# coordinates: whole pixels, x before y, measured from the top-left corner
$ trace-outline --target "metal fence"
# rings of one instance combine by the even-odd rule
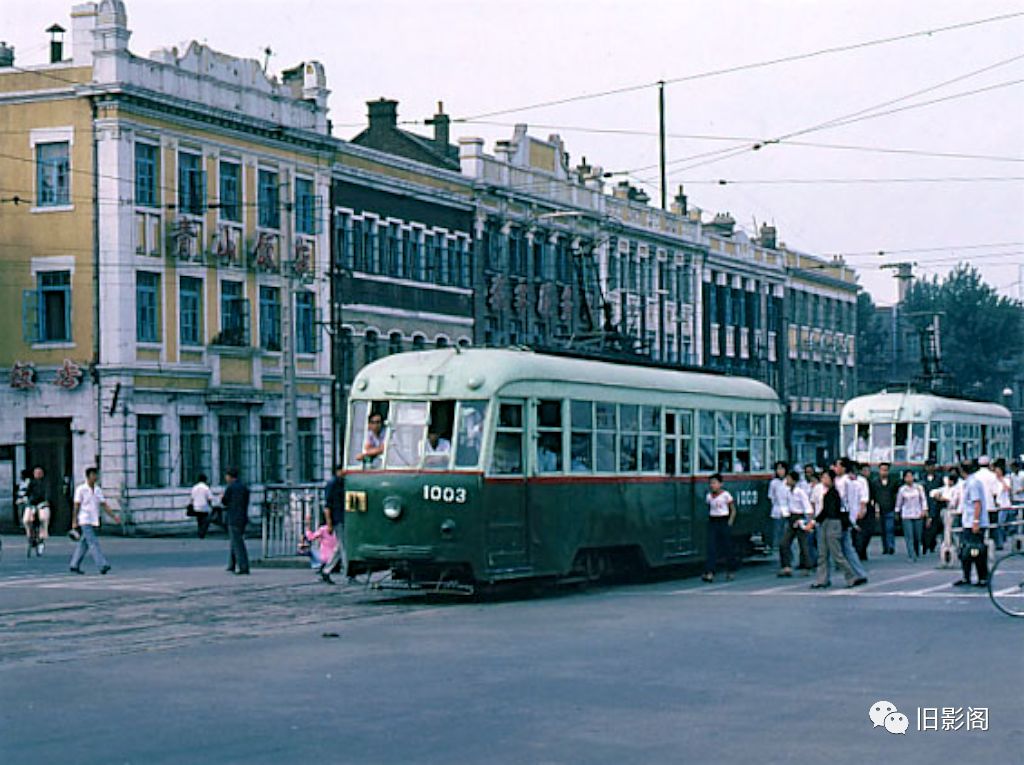
[[[995,559],[997,530],[1002,530],[1004,537],[1003,549],[1014,551],[1024,551],[1024,505],[1015,505],[990,512],[990,526],[982,529],[987,547],[989,564]],[[943,525],[943,538],[940,550],[940,559],[943,567],[953,567],[959,565],[959,544],[962,531],[961,518],[962,514],[960,510],[944,509],[942,513]],[[994,520],[999,518],[1003,519],[998,522]]]
[[[322,523],[323,489],[319,484],[301,484],[292,486],[276,485],[268,486],[265,490],[262,518],[262,538],[261,557],[265,559],[295,556],[306,530],[314,530]]]

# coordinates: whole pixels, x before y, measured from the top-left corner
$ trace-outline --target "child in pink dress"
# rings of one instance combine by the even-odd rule
[[[332,527],[325,522],[315,532],[305,531],[305,537],[308,542],[319,541],[319,551],[314,554],[314,561],[319,563],[318,572],[322,580],[327,583],[334,584],[329,572],[336,562],[336,557],[339,547],[339,540]]]

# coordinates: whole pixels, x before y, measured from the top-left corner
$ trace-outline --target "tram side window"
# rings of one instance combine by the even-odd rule
[[[478,466],[483,442],[484,425],[487,411],[487,401],[482,401],[459,401],[455,466],[459,468],[469,468]]]
[[[751,432],[752,430],[750,457],[750,470],[756,472],[765,470],[768,464],[767,457],[767,415],[755,414],[751,415],[752,425]]]
[[[382,465],[382,453],[387,435],[387,426],[389,410],[388,401],[354,401],[350,412],[349,441],[350,466],[359,466],[379,469]]]
[[[924,461],[925,453],[925,427],[924,423],[912,423],[910,431],[910,437],[908,447],[908,461],[915,463],[920,463]]]
[[[929,429],[928,452],[927,458],[934,461],[939,464],[945,464],[940,459],[939,441],[941,424],[931,421]]]
[[[615,472],[617,464],[616,437],[617,420],[616,415],[616,404],[597,402],[595,406],[595,446],[596,468],[598,472]]]
[[[505,475],[519,475],[523,473],[523,456],[522,451],[523,429],[523,403],[500,402],[499,407],[497,428],[495,436],[494,449],[491,461],[491,469],[494,474]]]
[[[660,468],[660,454],[661,408],[651,406],[642,406],[640,410],[641,444],[641,471],[646,472],[658,472]]]
[[[571,402],[570,413],[571,441],[570,470],[574,473],[584,473],[593,471],[593,403],[589,401],[575,401]]]
[[[367,413],[369,404],[365,401],[353,401],[349,416],[349,446],[348,450],[350,466],[359,466],[361,462],[360,456],[362,452],[367,425]]]
[[[842,455],[850,459],[856,459],[856,447],[855,434],[856,426],[852,424],[842,425],[841,432],[841,443],[843,448]]]
[[[750,415],[746,413],[736,413],[734,417],[735,447],[735,457],[732,471],[739,473],[746,472],[750,469]]]
[[[423,444],[423,467],[427,469],[447,469],[450,465],[452,449],[452,440],[454,428],[455,401],[435,401],[430,403],[429,419],[426,431],[426,440]]]
[[[698,454],[699,459],[698,466],[699,472],[715,472],[717,468],[715,445],[715,417],[713,412],[701,411],[699,415],[699,431]]]
[[[734,438],[733,417],[732,413],[719,412],[715,415],[717,443],[717,471],[724,472],[733,472],[733,454]]]
[[[389,432],[387,437],[386,468],[405,468],[419,465],[421,446],[424,442],[427,427],[428,409],[426,402],[415,402],[403,401],[394,403],[389,421]]]
[[[894,461],[898,463],[903,463],[907,461],[907,450],[909,435],[909,423],[895,423],[894,428],[895,432],[893,454]]]
[[[538,473],[558,473],[562,471],[563,458],[562,443],[562,400],[539,400],[537,404],[537,421],[538,431],[536,461]]]
[[[861,423],[857,425],[856,447],[855,458],[859,461],[869,459],[870,443],[870,424],[866,423]]]
[[[634,472],[638,471],[639,407],[635,405],[619,405],[619,472]]]
[[[875,463],[886,462],[892,462],[892,425],[889,423],[874,423],[871,428],[871,461]]]
[[[670,475],[688,475],[692,469],[691,458],[690,439],[692,424],[692,413],[681,411],[677,412],[667,411],[665,415],[664,426],[664,442],[665,472]]]

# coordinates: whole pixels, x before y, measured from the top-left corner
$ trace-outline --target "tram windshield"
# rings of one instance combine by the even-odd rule
[[[487,408],[487,401],[471,401],[437,400],[433,401],[354,401],[350,411],[349,442],[349,466],[367,469],[401,469],[446,470],[453,467],[463,469],[479,467]]]

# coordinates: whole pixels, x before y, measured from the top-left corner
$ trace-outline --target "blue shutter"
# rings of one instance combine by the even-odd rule
[[[23,318],[23,339],[26,344],[32,344],[40,341],[39,293],[36,289],[23,290],[22,320]]]

